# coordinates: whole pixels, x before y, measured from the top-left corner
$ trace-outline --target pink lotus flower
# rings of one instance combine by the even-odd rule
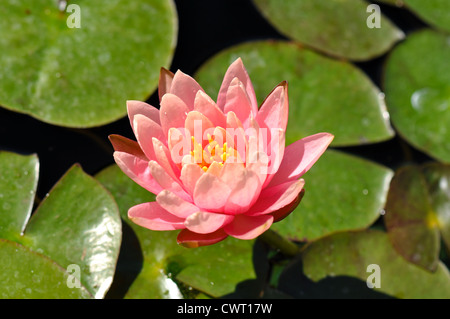
[[[241,239],[253,239],[267,230],[273,223],[286,217],[298,204],[301,198],[304,180],[300,178],[321,156],[333,139],[333,134],[321,133],[303,138],[285,148],[285,134],[288,118],[288,101],[287,82],[282,82],[272,91],[259,109],[252,84],[241,60],[237,59],[226,72],[216,103],[208,96],[194,79],[180,71],[174,74],[162,68],[159,84],[160,110],[143,102],[127,101],[128,114],[137,142],[117,135],[109,136],[115,149],[114,158],[119,167],[135,182],[156,195],[156,202],[143,203],[130,208],[127,216],[137,224],[155,231],[179,230],[178,243],[190,247],[214,244],[230,236]]]

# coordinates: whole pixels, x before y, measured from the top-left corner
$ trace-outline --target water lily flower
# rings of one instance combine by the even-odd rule
[[[137,205],[129,209],[128,216],[134,223],[155,231],[180,230],[177,239],[178,243],[188,247],[195,247],[214,244],[230,236],[246,240],[255,238],[267,230],[273,223],[281,220],[294,210],[303,195],[304,180],[300,178],[321,156],[333,139],[333,134],[321,133],[306,137],[285,147],[285,132],[288,120],[288,87],[286,82],[282,82],[273,90],[259,107],[251,81],[240,57],[230,65],[224,77],[216,102],[210,98],[193,78],[178,70],[175,74],[162,68],[159,83],[160,109],[139,101],[127,101],[128,116],[137,142],[118,135],[111,135],[110,139],[115,149],[114,158],[119,167],[138,184],[156,195],[156,201]]]

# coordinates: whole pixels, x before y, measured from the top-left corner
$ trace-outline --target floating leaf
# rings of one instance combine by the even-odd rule
[[[406,6],[410,9],[421,18],[429,24],[445,31],[450,32],[450,2],[447,0],[429,0],[425,1],[421,0],[401,0],[405,2]]]
[[[298,41],[318,50],[334,56],[346,58],[353,60],[369,60],[386,52],[399,40],[405,35],[385,17],[380,12],[379,19],[379,27],[368,27],[375,17],[371,17],[373,11],[367,2],[360,0],[289,0],[282,1],[271,0],[253,0],[264,16],[283,34],[291,39]]]
[[[9,109],[30,115],[48,123],[73,127],[90,127],[108,123],[123,117],[127,111],[123,102],[130,99],[144,100],[153,92],[157,84],[160,67],[169,65],[172,57],[176,41],[177,23],[175,8],[172,0],[146,0],[140,1],[110,0],[96,1],[79,0],[60,11],[58,1],[40,0],[27,0],[23,1],[3,0],[0,15],[0,97],[0,104]]]
[[[305,180],[305,194],[300,205],[285,219],[276,224],[272,227],[281,234],[297,240],[305,240],[310,241],[338,231],[359,229],[363,229],[371,225],[382,213],[393,172],[389,169],[369,161],[337,151],[327,150],[311,170],[303,176]]]
[[[5,152],[0,152],[0,166],[2,170],[2,177],[0,181],[0,190],[4,196],[0,198],[0,223],[2,230],[1,237],[7,240],[14,241],[35,252],[42,254],[60,267],[66,268],[72,264],[78,265],[81,271],[80,280],[93,297],[102,298],[111,284],[121,240],[121,226],[117,207],[113,199],[99,183],[83,172],[81,168],[77,166],[72,167],[55,186],[28,221],[34,198],[38,173],[38,159],[34,156],[26,156]],[[44,286],[35,288],[46,290]],[[8,227],[10,221],[12,226]]]
[[[359,69],[348,63],[327,58],[292,43],[280,41],[262,41],[241,44],[226,50],[213,57],[202,66],[195,76],[208,94],[215,98],[219,89],[223,75],[230,63],[240,56],[243,60],[254,86],[258,101],[262,103],[264,99],[279,82],[286,80],[289,84],[289,121],[286,136],[288,144],[306,136],[321,132],[329,132],[335,135],[333,146],[356,145],[386,140],[393,136],[384,103],[379,91],[374,85]]]
[[[450,36],[428,30],[424,30],[413,34],[393,51],[387,62],[385,72],[385,89],[387,103],[393,123],[403,138],[422,151],[439,160],[450,163],[450,65],[448,61],[450,54]]]
[[[413,264],[409,263],[399,255],[391,245],[387,234],[380,231],[366,230],[367,231],[338,233],[324,238],[310,244],[303,253],[304,272],[312,281],[318,281],[330,276],[350,276],[366,281],[376,271],[368,269],[369,265],[379,265],[380,283],[380,288],[373,287],[375,291],[383,292],[395,297],[408,299],[417,298],[439,298],[446,299],[450,298],[450,275],[444,264],[440,262],[435,273],[431,273],[420,268]]]
[[[13,153],[2,151],[0,154],[0,238],[8,238],[12,240],[22,233],[29,218],[32,210],[37,186],[39,169],[39,162],[36,155],[22,156]]]
[[[130,207],[140,203],[154,200],[154,195],[137,185],[122,172],[115,164],[98,173],[97,178],[114,196],[120,208],[122,218],[133,230],[138,240],[138,247],[142,252],[142,269],[135,265],[138,261],[137,256],[124,261],[122,266],[119,258],[118,272],[123,271],[123,275],[131,269],[138,268],[138,273],[125,295],[126,298],[179,298],[183,295],[173,280],[181,282],[211,296],[217,297],[233,292],[236,284],[244,280],[255,278],[252,262],[252,251],[253,241],[241,241],[230,238],[211,247],[202,247],[190,249],[177,245],[176,238],[178,232],[161,232],[149,230],[132,223],[127,216],[127,212]],[[135,248],[126,246],[123,251]]]
[[[76,281],[76,277],[71,278],[66,271],[50,259],[14,242],[2,239],[0,239],[0,263],[2,271],[0,273],[0,299],[79,299],[92,298],[86,288]],[[74,284],[72,289],[66,284],[69,281]]]
[[[388,230],[389,237],[393,245],[401,255],[411,262],[431,271],[435,271],[438,267],[440,247],[440,230],[446,235],[447,244],[450,231],[450,223],[447,216],[450,212],[450,166],[433,163],[422,167],[408,166],[403,168],[398,171],[392,181],[386,206],[385,224]]]

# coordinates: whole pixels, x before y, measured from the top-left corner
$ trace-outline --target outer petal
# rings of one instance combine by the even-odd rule
[[[156,200],[159,205],[167,211],[176,216],[184,219],[193,214],[200,211],[200,209],[191,203],[184,200],[170,191],[164,190],[157,195]]]
[[[183,229],[178,235],[177,239],[177,243],[188,248],[198,248],[196,247],[211,245],[219,242],[227,238],[228,236],[222,228],[212,233],[206,234],[201,234],[195,233],[187,229]]]
[[[303,188],[302,190],[296,198],[289,204],[278,210],[271,213],[271,214],[274,218],[274,222],[276,222],[280,221],[289,215],[300,203],[304,195],[305,191]]]
[[[179,129],[184,128],[187,115],[189,110],[186,104],[177,96],[171,93],[167,93],[162,97],[160,111],[160,116],[161,126],[164,133],[167,138],[168,136],[168,132],[170,128],[177,128]]]
[[[257,216],[262,215],[269,214],[282,208],[288,205],[294,201],[298,196],[304,185],[304,180],[300,179],[302,180],[293,181],[278,185],[274,187],[263,189],[256,204],[251,207],[247,215],[252,216]]]
[[[288,89],[287,82],[285,81],[280,84],[270,93],[262,104],[257,114],[256,119],[260,126],[266,128],[272,129],[277,128],[284,130],[286,130],[288,119]]]
[[[128,212],[128,217],[135,223],[146,228],[153,230],[160,231],[169,230],[184,229],[184,219],[175,216],[169,213],[165,210],[157,203],[153,202],[150,202],[137,205],[130,208]]]
[[[229,87],[231,83],[234,78],[238,78],[243,84],[250,101],[252,107],[252,111],[256,116],[258,109],[258,105],[255,94],[254,89],[248,74],[242,62],[241,58],[239,58],[231,64],[227,71],[225,75],[218,95],[217,102],[218,107],[223,110],[225,106],[226,100],[226,95]]]
[[[161,141],[165,141],[166,140],[160,125],[155,122],[144,115],[139,114],[134,117],[134,132],[136,136],[138,143],[148,159],[152,160],[155,159],[155,156],[152,139],[155,138]]]
[[[128,153],[115,151],[114,156],[115,161],[120,168],[125,174],[142,187],[146,189],[152,193],[157,194],[162,190],[162,188],[157,181],[153,178],[147,161]]]
[[[234,218],[234,216],[217,213],[205,212],[201,211],[193,214],[186,218],[185,223],[186,228],[196,233],[203,234],[212,233],[223,227],[231,222]]]
[[[139,114],[147,117],[153,121],[158,124],[160,124],[159,115],[159,110],[156,108],[144,102],[132,100],[128,100],[130,101],[127,101],[127,106],[128,116],[132,127],[134,130],[134,117]]]
[[[161,102],[161,100],[164,95],[165,94],[170,92],[170,90],[174,76],[174,74],[170,71],[164,68],[160,68],[160,74],[158,88],[159,99]]]
[[[307,172],[325,151],[334,138],[333,134],[325,133],[321,133],[306,137],[287,146],[281,163],[277,173],[273,177],[268,187],[274,186],[288,181],[295,180],[302,176],[306,172]]]
[[[192,200],[191,196],[184,191],[183,187],[166,172],[157,162],[152,160],[148,165],[150,169],[151,174],[153,177],[163,189],[166,189],[171,191],[183,199],[190,202]]]
[[[145,161],[149,161],[145,155],[137,142],[116,134],[111,134],[113,135],[109,135],[109,139],[115,151],[127,153],[135,156]]]
[[[241,215],[237,215],[231,223],[224,227],[225,232],[229,235],[239,239],[242,239],[246,240],[253,239],[260,235],[268,229],[272,225],[274,217],[270,215],[254,216]]]
[[[184,101],[190,111],[194,109],[194,103],[195,97],[198,91],[203,90],[201,87],[193,78],[178,70],[175,74],[171,86],[170,93],[177,95],[180,99]]]
[[[198,180],[195,187],[194,192],[194,201],[195,205],[209,211],[217,212],[221,212],[226,203],[231,192],[230,188],[216,176],[208,173],[204,173]]]

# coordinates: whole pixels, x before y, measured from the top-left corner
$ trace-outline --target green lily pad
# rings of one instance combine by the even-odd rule
[[[450,2],[446,0],[429,0],[425,1],[419,0],[401,0],[404,1],[407,7],[422,19],[431,25],[435,27],[445,31],[450,32]]]
[[[334,232],[367,228],[382,215],[393,172],[389,169],[364,159],[336,151],[327,150],[314,166],[303,177],[305,181],[305,194],[300,205],[285,219],[273,225],[273,229],[283,235],[296,240],[311,241]]]
[[[13,153],[2,151],[0,155],[0,238],[8,238],[13,239],[21,234],[24,230],[26,224],[31,214],[35,196],[38,179],[39,167],[39,162],[36,155],[22,156]]]
[[[435,273],[431,273],[408,262],[396,252],[390,243],[388,236],[384,232],[371,230],[340,233],[329,236],[310,244],[303,253],[304,272],[312,281],[318,281],[327,277],[344,276],[349,276],[373,283],[371,276],[376,274],[375,266],[379,266],[379,288],[373,287],[374,291],[380,291],[395,297],[408,299],[437,298],[450,299],[450,274],[444,264],[439,263]],[[368,268],[371,264],[374,268]]]
[[[450,166],[436,163],[432,163],[421,167],[413,166],[404,167],[398,171],[392,181],[386,206],[385,224],[387,228],[389,237],[394,247],[405,259],[430,271],[435,271],[439,265],[440,239],[440,231],[445,235],[444,239],[449,245],[450,223],[447,216],[450,212],[450,170]]]
[[[283,34],[289,38],[331,55],[352,60],[369,60],[386,52],[399,40],[403,38],[405,34],[380,12],[379,17],[379,27],[369,27],[376,21],[372,10],[368,7],[370,3],[360,0],[287,0],[283,1],[271,0],[253,0],[264,16]]]
[[[48,258],[14,242],[2,239],[0,239],[0,257],[2,270],[0,273],[0,299],[84,299],[92,297],[86,289],[78,282],[76,282],[76,277],[71,278],[65,270]],[[74,287],[70,288],[67,281],[74,282]]]
[[[403,138],[420,150],[441,161],[450,162],[450,131],[449,127],[450,119],[450,64],[448,60],[450,53],[450,36],[429,30],[424,30],[410,35],[405,42],[399,45],[392,53],[387,62],[385,70],[385,89],[387,103],[393,124]]]
[[[79,0],[60,11],[57,0],[27,0],[23,1],[3,0],[0,15],[0,98],[0,105],[15,111],[28,114],[40,120],[54,124],[73,127],[90,127],[108,123],[123,117],[126,113],[125,100],[144,100],[155,90],[158,80],[160,67],[170,65],[176,43],[177,25],[176,11],[172,0],[95,1]]]
[[[286,135],[287,145],[306,136],[321,132],[328,132],[336,135],[332,145],[337,146],[357,145],[390,139],[394,133],[390,126],[382,95],[378,89],[360,70],[349,63],[335,60],[322,56],[312,51],[303,48],[294,43],[279,41],[261,41],[241,44],[226,50],[218,54],[205,63],[196,74],[196,78],[210,96],[215,99],[227,67],[237,58],[241,57],[253,83],[258,101],[262,103],[264,99],[279,82],[286,80],[289,84],[289,121]]]
[[[233,292],[237,283],[247,279],[252,279],[256,277],[252,263],[252,253],[253,241],[242,241],[229,238],[222,242],[208,247],[193,248],[189,249],[178,245],[176,240],[177,232],[173,231],[162,232],[149,230],[133,223],[127,218],[127,210],[134,205],[154,200],[155,196],[139,186],[126,176],[115,164],[101,171],[96,177],[114,196],[120,208],[122,218],[134,232],[138,240],[140,249],[142,253],[142,267],[126,293],[125,298],[182,298],[182,292],[174,282],[182,282],[185,286],[194,288],[210,296],[216,297],[225,295]],[[130,270],[136,262],[136,258],[125,261],[125,265],[121,266],[119,261],[118,272],[122,269],[124,273]],[[124,247],[124,251],[133,247]]]
[[[5,152],[0,152],[0,168],[7,169],[0,180],[0,191],[9,191],[0,200],[0,223],[2,231],[1,238],[7,240],[16,242],[35,252],[43,255],[60,267],[68,269],[74,266],[80,269],[79,278],[81,282],[91,295],[101,299],[111,285],[121,241],[121,223],[116,204],[107,191],[96,181],[91,177],[84,173],[80,167],[75,165],[65,174],[39,206],[28,221],[34,198],[38,173],[38,159],[34,156],[26,156]],[[17,187],[18,183],[22,183],[21,187]]]

